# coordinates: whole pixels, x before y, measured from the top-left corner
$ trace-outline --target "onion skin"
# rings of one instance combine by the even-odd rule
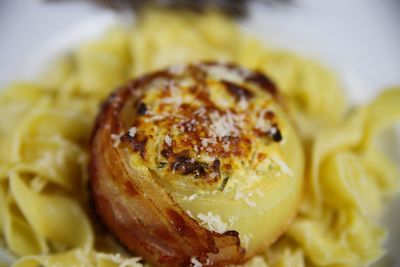
[[[113,147],[113,140],[109,137],[114,133],[127,132],[122,119],[124,108],[135,96],[134,92],[141,89],[142,85],[155,78],[169,75],[164,71],[160,71],[130,82],[115,92],[103,105],[96,122],[91,141],[91,160],[90,164],[91,182],[91,188],[97,213],[109,229],[131,252],[141,256],[155,266],[189,266],[193,257],[205,266],[222,266],[241,263],[245,257],[245,249],[240,246],[239,234],[235,231],[228,231],[222,234],[211,231],[201,226],[176,204],[166,191],[147,173],[132,167],[129,162],[129,140],[123,136],[118,147]]]

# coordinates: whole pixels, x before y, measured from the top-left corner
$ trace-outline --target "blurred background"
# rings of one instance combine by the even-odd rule
[[[221,0],[213,2],[237,2],[235,8],[240,10],[242,2],[249,2],[247,15],[239,21],[246,29],[264,40],[270,45],[292,49],[315,58],[336,69],[349,87],[355,87],[357,92],[361,88],[365,93],[352,96],[355,100],[364,100],[380,88],[400,83],[400,0],[291,0],[225,1]],[[65,37],[80,25],[85,25],[93,30],[96,25],[100,28],[111,21],[112,12],[103,6],[93,4],[93,1],[82,1],[0,0],[0,7],[0,86],[2,87],[9,82],[21,77],[30,76],[39,52],[44,50],[55,39]],[[108,2],[123,2],[123,0],[113,1]],[[136,2],[146,1],[130,0]]]

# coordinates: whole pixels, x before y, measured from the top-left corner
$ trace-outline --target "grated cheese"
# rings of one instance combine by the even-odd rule
[[[267,132],[271,131],[272,126],[270,122],[265,120],[264,118],[266,113],[270,110],[266,109],[262,109],[264,110],[261,110],[258,116],[257,116],[255,128],[263,132]]]
[[[198,195],[196,194],[192,194],[191,196],[187,197],[185,196],[183,199],[183,200],[192,201],[198,197]]]
[[[281,171],[291,177],[295,176],[294,175],[292,171],[288,165],[282,160],[276,156],[274,155],[270,157],[274,162],[275,163],[280,167]]]
[[[245,196],[243,192],[238,189],[237,190],[235,194],[234,199],[234,200],[238,200],[244,197]]]
[[[212,172],[210,175],[211,178],[215,178],[218,177],[218,173],[216,172]]]
[[[129,136],[133,138],[134,138],[137,132],[137,128],[135,127],[131,127],[128,132]]]
[[[244,197],[246,198],[243,198],[243,200],[248,206],[252,207],[256,207],[256,203],[253,201],[251,201],[248,197]]]
[[[141,266],[143,265],[139,263],[141,259],[141,258],[136,257],[134,258],[126,259],[121,262],[119,266],[120,267],[136,267]]]
[[[110,136],[113,141],[113,147],[117,148],[120,144],[121,142],[121,138],[123,135],[123,133],[119,133],[121,134],[111,134],[111,136]]]
[[[213,215],[212,212],[209,212],[206,214],[199,213],[197,216],[202,222],[201,221],[200,225],[206,225],[208,229],[216,232],[221,234],[227,231],[227,224],[222,221],[221,217],[217,214],[218,215]]]
[[[184,99],[180,96],[173,96],[175,97],[171,97],[165,98],[161,101],[166,104],[174,104],[178,105],[178,106],[182,104],[183,100]]]
[[[221,139],[222,138],[226,136],[238,136],[239,134],[239,130],[235,125],[234,119],[232,113],[228,111],[227,113],[221,116],[217,111],[215,111],[210,114],[211,123],[210,130],[212,131],[209,135],[216,136]]]
[[[250,200],[249,197],[253,196],[252,195],[251,193],[247,195],[245,194],[237,188],[236,192],[235,193],[234,200],[243,200],[245,204],[246,204],[251,207],[256,207],[256,203],[255,202]]]
[[[253,237],[250,233],[250,235],[246,235],[240,236],[240,238],[243,242],[243,245],[245,249],[248,249],[252,236]]]
[[[174,163],[173,167],[172,174],[175,174],[176,169],[179,163],[177,162],[175,163]]]
[[[209,66],[203,66],[205,65],[201,66],[209,75],[218,80],[227,80],[232,82],[241,83],[243,82],[243,76],[238,72],[234,70],[231,70],[219,65]]]
[[[165,143],[169,146],[171,146],[172,142],[172,138],[168,135],[167,134],[164,138]]]
[[[193,114],[197,115],[201,117],[202,117],[206,114],[206,110],[204,106],[201,106],[200,108],[196,110]]]
[[[202,263],[198,261],[196,257],[192,257],[191,259],[191,263],[193,267],[202,267],[203,265]]]
[[[265,196],[264,195],[264,191],[263,193],[258,187],[256,190],[256,194],[261,197]]]
[[[183,73],[186,67],[186,64],[177,64],[175,65],[174,65],[170,67],[169,67],[168,71],[172,74],[174,74],[179,75]]]
[[[234,222],[238,220],[239,219],[235,216],[230,216],[228,217],[228,221],[231,227],[232,225],[233,227]]]
[[[229,151],[230,146],[230,142],[227,141],[223,143],[223,147],[225,151]]]
[[[245,97],[240,97],[239,101],[238,106],[240,109],[244,110],[248,108],[248,102]]]
[[[153,115],[152,117],[144,119],[145,122],[148,123],[146,122],[151,122],[165,119],[166,117],[166,115],[156,114],[157,115]]]

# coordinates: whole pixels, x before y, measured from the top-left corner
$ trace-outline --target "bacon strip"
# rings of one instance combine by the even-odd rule
[[[245,251],[240,245],[239,234],[233,230],[220,234],[209,230],[201,226],[176,204],[163,187],[156,183],[151,173],[146,174],[129,164],[130,149],[125,149],[129,144],[124,137],[120,146],[113,146],[113,141],[110,137],[111,134],[128,132],[123,119],[131,112],[137,112],[132,107],[138,91],[142,89],[144,85],[154,79],[167,76],[168,72],[159,72],[142,77],[129,83],[115,92],[104,104],[98,117],[92,137],[90,170],[91,176],[91,187],[97,212],[111,232],[133,253],[139,255],[155,266],[189,266],[192,258],[194,257],[205,266],[222,266],[239,263],[244,259]]]

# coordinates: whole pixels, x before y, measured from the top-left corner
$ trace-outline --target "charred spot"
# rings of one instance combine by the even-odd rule
[[[283,137],[282,138],[282,134],[279,128],[275,126],[273,129],[275,129],[271,132],[271,136],[272,138],[275,142],[279,142],[282,141]]]
[[[211,165],[210,166],[211,172],[213,176],[211,178],[215,181],[221,180],[219,179],[221,178],[220,171],[220,166],[221,164],[219,159],[215,159]]]
[[[226,176],[223,180],[221,185],[219,189],[221,190],[219,191],[223,191],[226,186],[228,182],[230,177],[228,176]]]
[[[141,259],[137,262],[140,264],[145,265],[146,263],[147,262],[143,259]]]
[[[142,137],[137,135],[134,137],[132,137],[128,134],[126,134],[122,136],[121,139],[123,142],[127,142],[134,152],[140,153],[141,157],[145,159],[146,151],[147,137]]]
[[[232,166],[229,164],[224,164],[224,169],[228,171],[231,171],[232,170]]]
[[[218,169],[219,171],[220,165],[221,164],[219,159],[215,159],[213,162],[212,166],[211,166],[213,170],[217,171]]]
[[[139,104],[137,108],[137,114],[140,115],[145,115],[148,109],[147,108],[146,104],[142,102],[140,103]]]
[[[265,112],[264,118],[271,121],[275,120],[275,116],[274,112],[270,111],[269,109],[267,112]]]
[[[230,230],[223,233],[224,236],[231,236],[236,238],[236,244],[238,248],[239,246],[240,251],[240,253],[244,255],[246,251],[243,247],[240,246],[241,244],[240,237],[239,239],[239,234],[238,232],[233,230]]]
[[[239,233],[237,231],[231,230],[229,230],[223,233],[225,236],[230,236],[239,237]]]
[[[172,147],[167,146],[169,147],[162,149],[161,154],[164,158],[168,159],[174,156],[174,151],[173,153]]]
[[[197,66],[193,65],[189,65],[188,67],[188,71],[190,75],[195,81],[199,83],[200,82],[204,81],[207,76],[207,73],[205,71],[201,69]]]
[[[168,163],[166,162],[159,162],[157,166],[158,169],[161,169],[165,167]]]
[[[270,130],[266,132],[260,130],[256,128],[253,128],[253,132],[256,133],[254,134],[260,137],[268,137],[273,140],[271,141],[277,142],[281,142],[283,139],[282,133],[281,132],[277,125],[274,124]]]
[[[214,180],[218,180],[220,176],[219,168],[221,163],[219,159],[214,160],[212,164],[208,164],[204,162],[197,161],[189,156],[188,153],[184,153],[187,151],[182,151],[181,154],[177,154],[172,151],[172,148],[168,147],[169,148],[165,148],[161,151],[161,155],[167,159],[169,166],[173,171],[183,175],[194,175],[194,178],[209,178],[210,173],[217,173],[216,177],[211,178]]]
[[[197,161],[192,161],[194,160],[190,158],[185,156],[178,156],[173,163],[171,167],[176,171],[184,175],[193,174],[195,175],[195,178],[205,177],[207,173],[205,164]]]
[[[192,106],[191,105],[187,103],[184,103],[180,105],[179,108],[181,110],[185,112],[186,111],[190,111],[192,110]]]
[[[261,137],[266,135],[266,133],[257,128],[253,128],[253,131],[256,136]]]
[[[266,76],[262,73],[258,71],[256,72],[254,72],[245,79],[248,82],[250,82],[258,85],[270,93],[271,95],[276,96],[278,92],[276,87],[274,83]]]
[[[245,98],[247,100],[253,97],[253,93],[248,89],[243,86],[224,80],[223,79],[222,83],[231,95],[233,95],[237,101],[241,99],[241,98]]]

